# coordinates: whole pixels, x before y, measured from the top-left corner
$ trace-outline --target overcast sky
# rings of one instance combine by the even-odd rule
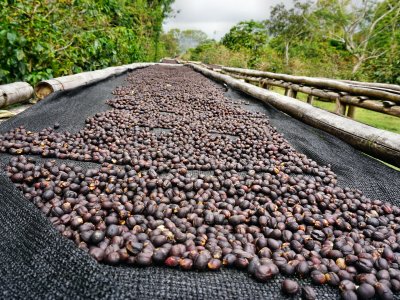
[[[280,3],[285,3],[286,6],[292,6],[292,0],[175,0],[173,7],[174,11],[179,11],[174,18],[167,19],[164,25],[164,30],[167,31],[172,28],[187,29],[198,29],[204,31],[210,38],[219,39],[234,25],[241,21],[253,19],[256,20],[265,20],[269,15],[270,7]]]

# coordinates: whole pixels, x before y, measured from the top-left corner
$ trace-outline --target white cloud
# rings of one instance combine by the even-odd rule
[[[173,5],[173,9],[180,12],[173,18],[166,20],[164,27],[165,32],[172,28],[187,29],[198,29],[204,31],[211,38],[219,39],[234,25],[241,21],[253,19],[258,21],[265,20],[269,15],[270,7],[282,2],[289,6],[293,5],[291,0],[202,0],[176,0]]]

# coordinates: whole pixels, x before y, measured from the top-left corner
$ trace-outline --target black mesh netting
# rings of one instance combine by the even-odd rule
[[[245,271],[224,268],[217,272],[182,271],[164,267],[153,267],[111,266],[99,263],[69,240],[61,236],[48,219],[30,202],[26,200],[22,194],[3,172],[5,166],[13,155],[1,153],[0,192],[0,283],[1,298],[7,299],[24,298],[91,298],[180,299],[279,299],[284,298],[280,292],[280,282],[282,277],[278,276],[266,283],[260,283],[251,278]],[[225,94],[233,106],[239,106],[245,109],[264,113],[296,150],[303,153],[321,165],[329,165],[338,176],[339,185],[360,189],[369,197],[398,203],[400,192],[400,173],[365,155],[335,137],[293,119],[269,106],[234,91],[230,90]],[[78,132],[84,125],[86,118],[111,108],[104,102],[112,97],[111,92],[118,86],[124,85],[126,74],[81,89],[53,94],[23,113],[0,125],[0,133],[4,134],[17,126],[24,125],[28,130],[37,131],[53,126],[55,122],[60,122],[60,131]],[[336,290],[326,285],[316,288],[317,299],[330,299],[340,297]],[[101,166],[93,163],[71,160],[67,162],[82,166],[85,169]],[[154,134],[162,134],[169,131],[163,128],[153,128]],[[35,155],[29,155],[39,163],[49,160]],[[204,172],[193,170],[193,174]],[[303,284],[309,280],[300,280]]]

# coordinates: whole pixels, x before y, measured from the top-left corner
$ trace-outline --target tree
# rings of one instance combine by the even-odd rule
[[[386,1],[384,5],[380,6],[378,1],[372,0],[364,0],[354,5],[350,0],[320,0],[317,4],[319,8],[316,13],[320,16],[321,26],[328,28],[328,33],[330,37],[344,44],[348,52],[354,57],[355,61],[351,74],[355,75],[366,61],[380,57],[385,54],[387,50],[381,47],[374,47],[371,42],[382,33],[383,29],[379,29],[380,26],[387,17],[392,14],[397,15],[400,8],[400,3]]]
[[[162,34],[161,39],[162,44],[164,49],[164,55],[162,56],[174,57],[178,56],[180,54],[179,47],[179,41],[177,37],[176,30],[177,29],[172,29],[166,33]]]
[[[309,28],[308,19],[310,15],[311,3],[309,2],[302,3],[297,0],[294,0],[294,8],[287,9],[284,4],[279,4],[271,8],[270,18],[265,23],[270,34],[274,37],[283,42],[284,48],[285,64],[288,65],[290,57],[289,52],[291,45],[308,34],[314,28]]]
[[[370,40],[370,47],[383,50],[385,54],[376,59],[371,60],[366,63],[367,70],[371,72],[374,80],[391,83],[400,84],[400,9],[398,9],[384,17],[384,18],[376,27],[377,34]],[[393,6],[396,4],[396,0],[386,0],[378,5],[377,12],[378,16],[384,14],[387,10],[388,3]]]
[[[178,41],[179,47],[179,53],[182,54],[188,51],[189,49],[194,48],[208,41],[208,37],[206,33],[200,30],[190,29],[185,30],[181,31],[181,30],[176,28],[170,30],[169,33],[170,34]]]
[[[230,29],[230,31],[223,37],[221,43],[229,49],[237,51],[243,48],[251,50],[256,51],[261,47],[266,44],[268,36],[267,35],[267,31],[265,27],[262,23],[252,20],[248,21],[244,21],[239,23]]]

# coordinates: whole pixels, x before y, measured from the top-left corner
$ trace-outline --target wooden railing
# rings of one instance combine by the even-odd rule
[[[400,86],[387,84],[371,83],[366,83],[353,81],[335,80],[324,78],[318,78],[301,76],[297,76],[237,68],[221,67],[218,71],[238,79],[243,79],[248,82],[255,83],[264,88],[268,89],[272,86],[281,87],[285,89],[285,95],[296,98],[298,92],[307,94],[307,103],[312,104],[315,98],[325,101],[335,102],[336,106],[334,112],[341,115],[346,115],[352,119],[354,116],[354,107],[358,107],[398,117],[400,117]]]
[[[208,77],[220,83],[224,83],[232,89],[240,91],[254,98],[266,103],[291,116],[301,121],[314,127],[327,132],[341,139],[356,148],[366,153],[393,165],[400,167],[400,134],[372,127],[341,115],[332,113],[312,106],[302,101],[299,101],[291,97],[281,95],[263,88],[234,78],[241,76],[245,78],[256,78],[257,82],[265,82],[265,78],[254,77],[236,74],[234,77],[233,71],[223,70],[223,67],[205,65],[201,63],[191,62],[185,64]],[[288,86],[287,94],[294,96],[296,91],[297,87],[293,87],[294,81],[291,86]],[[315,88],[310,88],[310,94],[316,93]],[[358,90],[359,94],[366,91]],[[221,74],[224,72],[229,74]],[[331,91],[323,91],[327,93]],[[398,100],[393,97],[396,102]],[[337,91],[334,92],[339,95]]]

